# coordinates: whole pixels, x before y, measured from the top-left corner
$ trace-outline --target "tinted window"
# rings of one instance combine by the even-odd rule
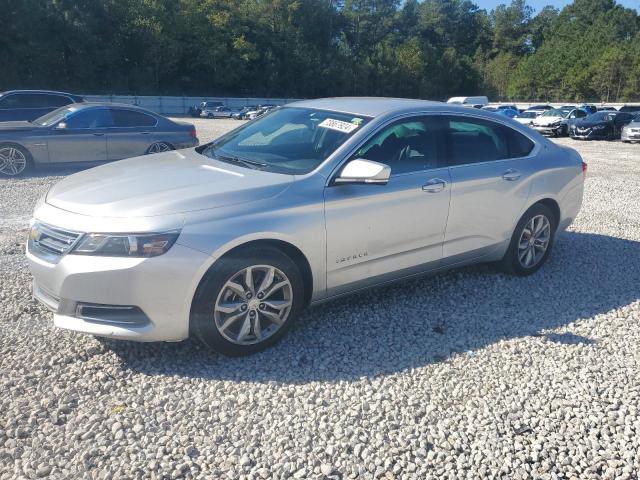
[[[487,120],[464,117],[447,117],[448,145],[448,153],[450,164],[454,166],[512,158],[517,158],[527,156],[533,148],[533,142],[525,136],[510,128]]]
[[[108,109],[94,109],[92,110],[84,110],[68,117],[65,121],[68,129],[82,129],[103,128],[111,126],[111,118]]]
[[[42,105],[47,107],[56,108],[64,106],[73,103],[71,99],[65,96],[57,95],[42,94],[40,96],[42,101]]]
[[[17,109],[22,108],[40,108],[47,107],[46,96],[41,94],[12,94],[7,96],[2,103],[2,108],[12,109],[13,108]]]
[[[376,134],[358,150],[353,158],[362,158],[383,163],[390,166],[392,175],[426,170],[444,166],[442,160],[443,156],[439,147],[442,129],[442,121],[440,117],[419,117],[403,120],[384,128]]]
[[[113,109],[112,112],[113,122],[115,127],[150,127],[156,125],[156,119],[153,117],[144,113],[131,110],[119,109]]]

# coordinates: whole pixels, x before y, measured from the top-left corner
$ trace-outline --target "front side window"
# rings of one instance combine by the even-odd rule
[[[50,108],[58,108],[73,103],[71,99],[68,97],[60,95],[42,94],[41,96],[43,105]]]
[[[68,129],[84,129],[105,128],[111,126],[111,117],[108,110],[101,107],[100,109],[82,110],[77,113],[66,118],[65,122]]]
[[[238,129],[232,131],[211,143],[197,150],[202,154],[218,160],[234,163],[250,168],[257,168],[278,173],[299,174],[308,173],[317,167],[343,144],[349,138],[370,120],[366,117],[339,112],[296,107],[286,107],[274,111]]]
[[[113,118],[113,126],[125,128],[128,127],[151,127],[156,125],[156,119],[153,117],[144,113],[132,110],[124,109],[114,109],[110,112]]]
[[[437,116],[431,117],[418,117],[402,120],[384,128],[376,134],[359,149],[353,157],[375,161],[391,166],[391,175],[423,171],[444,166],[443,157],[440,146],[442,120]]]
[[[519,158],[527,156],[534,149],[534,143],[524,135],[507,126],[482,119],[466,117],[447,116],[447,138],[449,162],[451,166],[464,165],[513,158]]]

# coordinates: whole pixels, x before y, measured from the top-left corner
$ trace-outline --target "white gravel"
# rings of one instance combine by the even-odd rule
[[[0,478],[203,478],[251,479],[292,478],[477,479],[636,479],[640,467],[640,146],[606,142],[580,143],[565,139],[558,141],[578,148],[590,166],[583,209],[576,223],[560,237],[549,263],[529,279],[505,277],[487,266],[474,267],[377,290],[318,307],[307,313],[283,342],[262,354],[236,360],[211,354],[192,341],[175,344],[141,344],[103,341],[54,329],[50,314],[30,300],[30,276],[22,253],[27,224],[35,199],[64,171],[47,171],[23,180],[0,180]],[[197,120],[202,142],[238,122]]]

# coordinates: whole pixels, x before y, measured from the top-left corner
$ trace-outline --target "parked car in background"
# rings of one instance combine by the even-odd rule
[[[265,114],[276,108],[276,106],[274,105],[264,105],[262,106],[256,110],[247,113],[246,115],[246,119],[251,120],[252,120]]]
[[[628,112],[598,112],[585,118],[575,121],[570,128],[570,136],[574,139],[580,139],[591,140],[595,139],[612,140],[621,138],[622,129],[634,119],[634,115]]]
[[[484,96],[470,96],[468,97],[462,96],[460,97],[452,97],[447,100],[447,103],[452,104],[456,104],[468,106],[485,106],[489,104],[488,97]]]
[[[543,110],[526,110],[513,118],[520,123],[529,126],[533,123],[533,120],[542,114]]]
[[[552,110],[554,108],[550,105],[532,105],[534,106],[530,106],[527,110],[544,111],[548,110]]]
[[[209,108],[203,110],[200,117],[207,118],[231,118],[231,116],[234,112],[228,107],[223,106],[219,106],[214,108],[209,109]]]
[[[597,108],[597,111],[618,111],[615,107],[611,106],[602,106]]]
[[[218,107],[223,106],[223,103],[219,101],[204,101],[199,104],[190,107],[188,112],[190,116],[195,117],[200,117],[203,110],[212,109]]]
[[[594,105],[588,104],[584,104],[578,107],[579,108],[580,108],[586,112],[588,114],[592,114],[597,112],[598,110],[596,106]]]
[[[136,106],[105,103],[80,103],[60,108],[30,122],[24,121],[0,122],[0,176],[17,176],[36,166],[63,163],[73,164],[110,161],[152,153],[156,153],[198,145],[195,127],[187,123],[172,121],[162,116]]]
[[[515,111],[515,112],[519,112],[519,110],[516,105],[500,105],[496,107],[498,111],[499,110],[505,110],[507,109]]]
[[[531,127],[544,135],[563,136],[569,135],[570,124],[577,119],[584,118],[588,115],[586,112],[580,109],[575,108],[557,109],[547,110],[538,117],[533,120]]]
[[[231,117],[238,120],[242,120],[246,119],[246,115],[250,112],[256,110],[257,107],[253,106],[247,106],[245,107],[244,107],[238,111],[232,113]]]
[[[636,113],[633,118],[631,122],[626,125],[622,128],[621,137],[622,141],[626,143],[633,143],[640,142],[640,113]]]
[[[77,95],[62,92],[39,90],[14,90],[0,93],[0,122],[5,121],[29,121],[35,119],[60,107],[71,104],[84,102],[84,98]]]
[[[640,112],[640,104],[626,104],[621,107],[620,107],[618,111],[623,112]]]
[[[408,99],[333,98],[298,102],[282,107],[201,147],[130,160],[77,173],[57,183],[36,205],[27,247],[27,259],[34,278],[33,295],[52,310],[55,326],[93,335],[140,341],[178,341],[193,335],[211,348],[229,355],[252,354],[280,340],[307,305],[396,280],[479,262],[499,262],[505,271],[522,276],[534,274],[550,256],[555,236],[572,224],[582,205],[585,165],[576,150],[556,145],[506,118],[473,109]]]

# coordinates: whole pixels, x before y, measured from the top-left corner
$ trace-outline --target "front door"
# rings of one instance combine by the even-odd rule
[[[350,159],[361,158],[386,164],[391,167],[391,176],[387,185],[348,184],[327,186],[325,190],[325,212],[327,243],[327,287],[330,295],[437,267],[442,257],[442,247],[450,200],[450,181],[448,168],[444,163],[438,115],[406,118],[383,128],[366,142]]]
[[[47,138],[47,146],[49,154],[49,161],[53,163],[82,162],[103,162],[107,160],[106,128],[110,122],[110,117],[107,110],[103,108],[94,108],[92,109],[83,109],[69,116],[55,127],[51,128],[50,133]]]

